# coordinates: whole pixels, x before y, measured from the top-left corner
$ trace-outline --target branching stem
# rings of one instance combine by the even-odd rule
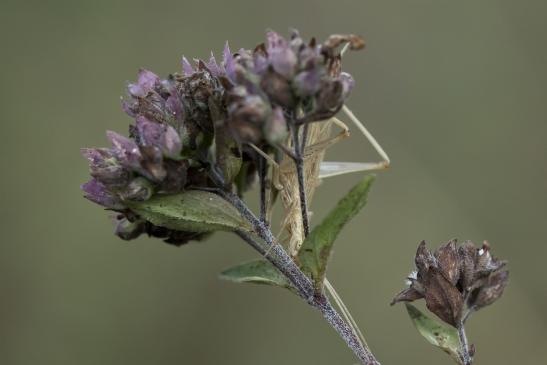
[[[254,227],[257,234],[266,244],[267,250],[254,239],[250,234],[240,231],[236,233],[259,252],[281,272],[291,283],[297,290],[302,298],[308,302],[311,306],[319,310],[327,321],[334,328],[363,364],[368,365],[379,365],[379,363],[374,357],[370,350],[360,340],[353,329],[340,315],[334,308],[326,296],[321,293],[316,293],[313,285],[309,278],[304,274],[288,254],[282,246],[277,243],[269,228],[254,215],[239,198],[237,195],[220,191],[219,192],[241,212],[241,213]]]
[[[303,227],[305,236],[309,235],[309,227],[308,210],[306,193],[305,186],[304,164],[303,153],[303,146],[300,142],[299,129],[299,125],[291,124],[292,135],[294,148],[294,161],[296,168],[299,190],[299,194]],[[305,141],[307,137],[305,135],[301,138]],[[307,128],[304,128],[304,133],[307,134]]]
[[[467,338],[463,321],[460,321],[457,328],[458,331],[461,348],[461,352],[463,363],[465,365],[471,365],[472,363],[472,358],[470,354],[468,341]]]
[[[333,327],[348,346],[360,360],[363,365],[380,365],[366,345],[362,343],[355,331],[340,315],[334,308],[326,296],[321,293],[314,293],[314,288],[312,283],[307,277],[294,263],[294,262],[282,247],[277,244],[268,245],[267,239],[262,238],[268,246],[268,251],[271,251],[273,255],[266,255],[266,259],[274,265],[295,287],[303,298],[313,307],[320,311],[327,322]],[[237,234],[259,252],[265,255],[265,249],[252,236],[247,233],[239,231]]]
[[[241,199],[240,197],[226,189],[212,189],[233,205],[252,226],[254,232],[265,244],[260,244],[251,234],[241,231],[236,232],[239,236],[261,254],[281,272],[291,283],[296,289],[301,297],[310,305],[320,311],[324,318],[335,330],[364,365],[380,365],[366,344],[361,341],[353,326],[346,322],[334,308],[325,294],[321,292],[317,292],[311,280],[303,273],[295,262],[281,245],[277,241],[266,222],[258,218],[254,214]],[[310,232],[307,220],[307,209],[305,193],[302,152],[299,144],[298,133],[298,128],[294,128],[293,134],[295,149],[297,172],[299,171],[299,185],[300,189],[302,214],[306,235]],[[217,186],[222,187],[226,186],[223,178],[215,169],[210,168],[210,176]]]
[[[266,193],[267,187],[267,183],[268,163],[266,159],[260,155],[257,155],[258,165],[258,170],[260,190],[260,220],[264,222],[265,224],[270,225],[267,221],[267,211],[268,207]]]

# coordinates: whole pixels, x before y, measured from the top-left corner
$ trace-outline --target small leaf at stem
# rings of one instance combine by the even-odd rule
[[[248,283],[263,284],[282,287],[286,288],[294,292],[297,292],[285,276],[284,276],[269,262],[265,260],[255,260],[253,261],[247,262],[237,265],[225,270],[220,274],[220,278],[237,283]]]
[[[158,195],[149,200],[141,202],[129,202],[125,203],[136,213],[146,220],[158,226],[174,230],[196,232],[208,232],[221,230],[225,231],[240,230],[251,232],[252,230],[251,226],[231,204],[221,197],[210,192],[190,190],[179,194],[169,195]]]
[[[369,190],[374,179],[374,175],[369,175],[356,185],[340,200],[336,206],[319,225],[315,227],[303,243],[298,255],[298,260],[303,271],[311,277],[317,290],[322,290],[324,278],[325,278],[327,265],[335,239],[344,227],[366,204]]]
[[[455,328],[445,325],[431,318],[414,306],[407,303],[406,306],[409,316],[419,333],[430,343],[450,355],[458,364],[462,364],[460,353],[460,345],[458,333]]]

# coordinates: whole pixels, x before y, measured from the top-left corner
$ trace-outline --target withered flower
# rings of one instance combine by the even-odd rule
[[[491,304],[499,298],[508,282],[508,271],[502,271],[506,263],[491,256],[489,243],[485,242],[479,249],[469,240],[457,248],[456,240],[451,240],[433,253],[428,250],[424,241],[420,243],[415,258],[416,270],[409,275],[407,283],[409,287],[397,294],[391,304],[404,301],[409,302],[423,298],[425,299],[427,308],[445,322],[456,327],[472,312]]]

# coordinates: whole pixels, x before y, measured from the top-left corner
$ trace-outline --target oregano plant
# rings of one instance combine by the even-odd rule
[[[287,289],[322,314],[363,364],[378,364],[355,320],[327,277],[328,264],[337,236],[345,226],[366,204],[375,176],[367,175],[345,195],[320,222],[311,225],[309,207],[320,179],[347,173],[388,168],[390,160],[379,144],[345,104],[355,84],[351,75],[342,71],[342,55],[348,50],[359,50],[365,47],[363,38],[353,35],[331,35],[323,43],[313,39],[306,41],[294,30],[288,40],[270,30],[264,42],[251,50],[241,49],[234,54],[226,43],[220,63],[213,55],[208,61],[182,59],[182,70],[163,79],[150,71],[141,69],[136,83],[128,84],[127,97],[121,102],[124,110],[133,120],[128,137],[109,131],[110,148],[86,148],[81,151],[89,161],[91,180],[82,186],[85,197],[112,212],[116,225],[115,234],[126,241],[146,234],[177,246],[204,239],[216,231],[233,232],[258,252],[260,258],[225,269],[219,277],[233,282],[266,284]],[[407,286],[391,303],[406,302],[409,316],[421,335],[448,354],[459,364],[471,365],[475,349],[467,340],[464,325],[471,314],[498,300],[509,279],[504,262],[492,257],[488,243],[479,248],[469,241],[458,247],[454,240],[432,253],[421,243],[415,258],[417,270],[408,275]],[[383,159],[379,162],[326,162],[324,156],[328,147],[348,137],[350,129],[337,116],[344,114],[368,140]],[[250,208],[244,197],[257,184],[260,204],[257,213]],[[271,212],[278,205],[282,211],[281,233],[275,235]],[[427,308],[444,323],[439,322],[407,302],[425,298]]]

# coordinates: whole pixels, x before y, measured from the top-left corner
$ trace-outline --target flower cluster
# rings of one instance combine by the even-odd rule
[[[333,35],[322,44],[317,44],[314,38],[307,44],[295,30],[288,41],[274,32],[267,32],[267,42],[260,44],[252,51],[242,50],[233,57],[226,56],[226,66],[228,110],[228,123],[240,141],[249,141],[257,144],[265,140],[270,143],[280,143],[286,136],[288,122],[299,124],[328,119],[338,112],[354,86],[354,81],[350,74],[341,71],[341,55],[337,50],[340,45],[348,44],[350,49],[360,49],[364,47],[363,39],[353,35]]]
[[[118,213],[116,234],[124,239],[133,239],[143,233],[162,238],[177,245],[202,236],[196,233],[173,231],[153,225],[132,212],[128,203],[134,201],[145,201],[157,194],[175,194],[191,188],[220,188],[230,190],[234,184],[240,194],[248,188],[254,179],[258,165],[256,152],[247,145],[251,141],[270,154],[274,145],[286,142],[286,133],[291,124],[297,125],[329,118],[339,110],[355,84],[349,74],[341,72],[341,57],[337,49],[345,43],[351,50],[365,47],[362,39],[353,35],[332,36],[322,45],[313,40],[305,44],[296,31],[288,41],[274,32],[267,32],[267,42],[256,47],[253,51],[243,49],[233,54],[226,43],[221,63],[212,55],[209,61],[196,60],[194,65],[183,56],[181,73],[170,75],[164,80],[149,70],[140,70],[137,82],[128,85],[128,96],[122,103],[124,111],[136,121],[129,128],[129,138],[113,132],[106,132],[112,147],[83,149],[82,153],[89,161],[92,180],[81,186],[88,199]]]
[[[421,242],[416,253],[415,260],[417,271],[412,272],[408,279],[409,287],[400,292],[393,300],[392,304],[403,301],[412,301],[425,298],[427,308],[445,322],[455,327],[472,312],[489,305],[496,301],[502,294],[508,282],[508,271],[503,270],[506,262],[495,258],[491,255],[489,243],[485,242],[479,249],[469,240],[457,248],[456,241],[452,240],[433,253],[426,248],[425,242]]]
[[[136,121],[129,129],[130,139],[109,130],[107,136],[111,143],[111,148],[90,148],[82,150],[83,155],[88,158],[93,179],[82,186],[87,198],[107,208],[118,212],[116,234],[124,239],[133,239],[144,233],[154,236],[164,238],[170,243],[179,244],[203,236],[190,232],[172,231],[152,224],[141,219],[128,208],[128,201],[146,201],[156,194],[172,194],[180,192],[191,186],[213,186],[206,173],[207,153],[214,135],[213,124],[209,111],[209,101],[219,97],[218,81],[206,71],[186,78],[174,75],[164,80],[148,70],[140,70],[137,83],[128,85],[128,99],[123,101],[123,109]]]

